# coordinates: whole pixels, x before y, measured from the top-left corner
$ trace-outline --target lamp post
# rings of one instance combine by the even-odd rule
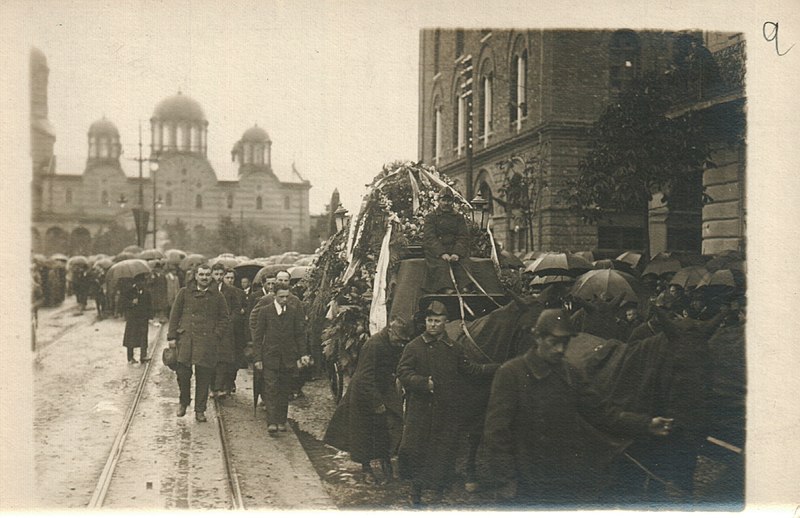
[[[162,207],[162,201],[160,195],[156,197],[156,176],[155,174],[158,170],[159,166],[157,158],[149,160],[150,168],[150,176],[153,186],[153,248],[157,247],[156,240],[157,242],[157,209]],[[141,137],[140,139],[140,150],[141,148]]]
[[[337,230],[337,233],[341,231],[344,227],[348,212],[340,203],[339,206],[334,213],[334,217]]]
[[[484,227],[489,202],[483,198],[478,193],[470,202],[473,208],[472,211],[472,216],[473,222],[477,223],[477,213],[480,212],[480,228]]]

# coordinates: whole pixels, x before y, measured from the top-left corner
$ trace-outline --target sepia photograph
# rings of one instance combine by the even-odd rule
[[[762,512],[793,518],[800,508],[800,405],[794,392],[800,360],[796,347],[798,223],[796,129],[800,20],[790,2],[676,3],[671,8],[620,2],[547,5],[541,2],[262,2],[44,0],[3,4],[3,68],[2,149],[14,148],[1,204],[6,226],[3,319],[2,358],[10,373],[2,387],[3,476],[0,509],[13,512],[130,511],[505,511]]]

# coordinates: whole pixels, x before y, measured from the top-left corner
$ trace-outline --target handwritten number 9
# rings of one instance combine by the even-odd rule
[[[779,49],[778,35],[779,33],[779,22],[772,22],[768,21],[763,24],[762,29],[762,34],[766,41],[770,42],[774,41],[775,45],[775,49],[778,56],[783,56],[789,52],[794,46],[794,44],[788,48],[785,52],[781,53]],[[772,31],[768,34],[768,28]]]

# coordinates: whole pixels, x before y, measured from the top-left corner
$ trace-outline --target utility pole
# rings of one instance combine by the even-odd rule
[[[465,135],[466,157],[465,163],[466,167],[466,198],[470,201],[473,197],[473,166],[472,162],[473,156],[473,71],[472,55],[466,55],[461,62],[462,67],[461,72],[462,81],[461,83],[462,97],[465,101],[466,121]]]

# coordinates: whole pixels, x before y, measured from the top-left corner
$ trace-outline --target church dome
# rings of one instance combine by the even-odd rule
[[[244,132],[241,139],[242,142],[269,142],[270,138],[265,130],[261,128],[256,124]]]
[[[178,92],[178,94],[167,98],[161,101],[156,107],[152,118],[162,120],[202,121],[207,120],[200,104],[190,97]]]
[[[108,136],[116,138],[119,138],[119,132],[115,124],[104,117],[103,118],[92,123],[89,129],[89,134],[97,136]]]

